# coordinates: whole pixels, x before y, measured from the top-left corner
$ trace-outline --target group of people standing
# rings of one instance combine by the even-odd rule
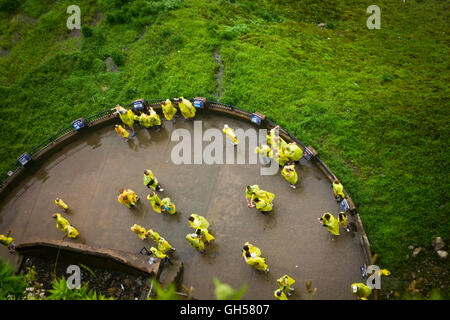
[[[282,169],[280,174],[288,181],[291,188],[295,189],[298,181],[298,175],[295,169],[295,165],[303,155],[303,151],[297,144],[285,142],[275,131],[280,128],[274,127],[267,136],[267,144],[259,144],[254,151],[260,156],[261,163],[265,165],[272,161],[276,161]],[[117,104],[115,109],[123,124],[131,130],[131,137],[135,135],[134,124],[137,120],[141,127],[148,129],[153,128],[159,129],[163,126],[160,117],[151,107],[139,114],[135,114],[132,109],[126,109]],[[153,210],[158,213],[167,213],[173,216],[176,212],[176,208],[170,197],[159,198],[156,192],[164,191],[156,177],[150,169],[145,169],[142,180],[145,187],[153,189],[147,196]],[[201,253],[205,252],[205,245],[209,243],[215,239],[208,230],[210,225],[206,218],[193,213],[188,218],[189,225],[195,231],[186,235],[186,241],[194,248]],[[157,247],[152,246],[150,250],[154,256],[167,262],[169,253],[175,251],[174,247],[156,232],[151,229],[146,229],[139,225],[135,224],[129,228],[143,241],[149,238],[155,242]],[[254,208],[266,215],[272,211],[275,194],[261,189],[257,184],[246,186],[245,197],[249,208]],[[269,273],[269,268],[258,247],[246,242],[242,250],[242,257],[247,264],[259,271]],[[331,213],[327,212],[318,220],[332,234],[338,237],[340,225],[349,231],[347,215],[341,211],[336,219]],[[285,301],[292,293],[295,280],[287,274],[277,280],[278,289],[274,291],[274,298]],[[80,234],[59,212],[52,216],[56,221],[57,228],[63,232],[65,237],[75,238]],[[117,198],[118,202],[132,209],[140,199],[132,189],[120,189]],[[184,118],[191,119],[195,117],[196,109],[189,100],[182,97],[174,100]],[[161,103],[162,111],[167,121],[176,121],[177,107],[168,99]],[[363,299],[369,296],[370,292],[364,284],[352,284],[351,289],[353,293]],[[339,201],[345,198],[342,184],[336,179],[332,185],[335,199]],[[232,128],[225,124],[223,131],[233,145],[238,145],[239,142]],[[9,231],[8,236],[0,235],[0,243],[8,247],[9,251],[14,251],[14,243]],[[117,133],[128,141],[130,134],[122,125],[115,125],[114,127]],[[57,198],[54,203],[65,212],[70,208],[61,199]]]

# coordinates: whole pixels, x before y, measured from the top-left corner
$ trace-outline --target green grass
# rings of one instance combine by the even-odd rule
[[[214,100],[217,90],[215,75],[219,68],[212,53],[217,48],[224,62],[223,95],[219,101],[253,111],[259,110],[307,144],[316,148],[324,161],[343,182],[358,208],[374,252],[379,254],[379,262],[396,274],[407,268],[408,244],[428,247],[437,235],[449,244],[450,224],[445,215],[450,211],[448,199],[449,161],[448,143],[449,53],[448,29],[449,11],[443,1],[385,1],[381,4],[381,30],[366,29],[366,9],[372,1],[273,1],[217,0],[105,1],[85,0],[77,1],[81,8],[83,31],[81,37],[75,37],[66,27],[68,1],[27,0],[11,12],[0,12],[0,46],[9,53],[0,59],[0,135],[0,172],[6,171],[19,155],[79,117],[93,114],[121,103],[128,103],[137,98],[156,98],[204,96]],[[120,73],[107,72],[103,61],[110,56],[119,67]],[[326,30],[316,26],[326,22]],[[105,19],[96,20],[101,11]]]

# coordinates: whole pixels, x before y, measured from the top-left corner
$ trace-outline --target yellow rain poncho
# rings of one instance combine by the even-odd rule
[[[285,275],[278,279],[277,278],[277,283],[280,289],[285,293],[289,293],[291,287],[295,282],[295,280],[287,275]]]
[[[174,204],[172,203],[170,198],[168,197],[161,199],[161,208],[164,208],[165,210],[165,212],[167,212],[172,215],[176,213],[176,208]]]
[[[140,225],[134,224],[130,229],[138,235],[138,236],[141,240],[145,240],[146,238],[146,232],[145,228],[141,227]]]
[[[123,193],[118,196],[118,202],[128,207],[129,208],[131,208],[127,195],[124,193]]]
[[[66,210],[70,209],[69,208],[67,205],[67,204],[64,203],[62,199],[57,199],[56,198],[55,203],[59,208]]]
[[[67,226],[64,230],[64,231],[68,237],[72,238],[76,238],[79,234],[79,233],[74,227],[69,225],[70,226]]]
[[[261,257],[255,257],[257,258],[250,257],[252,258],[246,258],[246,263],[256,269],[260,271],[265,271],[268,269],[268,265],[265,263],[265,259]]]
[[[154,256],[160,259],[163,259],[167,257],[167,255],[161,252],[157,249],[155,247],[151,247],[150,250]]]
[[[260,145],[262,146],[257,146],[255,149],[255,153],[263,157],[269,157],[270,151],[271,153],[271,148],[267,145]]]
[[[149,229],[146,234],[146,236],[150,237],[153,241],[158,242],[160,241],[161,237],[159,234],[151,229]]]
[[[60,230],[64,232],[66,228],[66,227],[70,225],[70,223],[58,213],[56,215],[56,227]]]
[[[200,216],[196,214],[191,214],[191,218],[192,216],[194,219],[194,221],[190,221],[189,219],[189,223],[190,227],[195,228],[208,229],[210,224],[209,223],[203,216]]]
[[[3,235],[0,235],[0,243],[5,246],[8,247],[10,246],[13,241],[13,239],[14,238]]]
[[[139,122],[139,124],[143,127],[148,128],[152,126],[152,122],[150,116],[144,113],[143,113],[138,117],[136,117]]]
[[[126,109],[122,107],[118,107],[119,116],[123,123],[132,128],[134,124],[134,121],[135,115],[131,109],[127,110]]]
[[[198,238],[198,237],[195,233],[193,234],[188,234],[186,237],[186,239],[191,245],[193,247],[199,251],[200,251],[204,250],[205,246],[203,241],[202,240]]]
[[[166,99],[164,103],[161,104],[163,113],[166,119],[170,121],[176,113],[177,111],[177,109],[173,106],[172,102],[168,99]]]
[[[126,196],[128,200],[128,201],[131,205],[135,205],[137,200],[137,196],[135,192],[130,189],[128,189],[124,191],[124,193]]]
[[[191,118],[195,117],[196,111],[195,107],[193,106],[191,102],[183,97],[180,97],[181,101],[178,104],[182,115],[186,118]]]
[[[129,132],[120,125],[116,125],[118,126],[115,126],[115,131],[121,136],[125,138],[129,138]]]
[[[324,214],[322,217],[323,224],[331,233],[335,235],[339,235],[339,223],[338,221],[331,213],[327,212],[328,213],[324,213]],[[325,215],[328,214],[330,215],[330,219],[328,220],[325,219]]]
[[[274,200],[275,196],[276,195],[272,193],[264,190],[257,190],[253,195],[253,199],[255,198],[259,198],[261,201],[261,199],[270,203]]]
[[[259,201],[255,202],[257,211],[258,210],[264,212],[269,212],[273,209],[273,205],[269,201],[262,199],[258,198]]]
[[[246,187],[245,192],[246,199],[253,199],[254,196],[256,192],[260,191],[260,189],[258,185],[254,185],[250,186],[250,192]]]
[[[348,224],[348,220],[346,214],[344,212],[340,212],[340,214],[338,216],[339,223],[345,228],[347,228]]]
[[[297,183],[298,179],[298,175],[295,170],[295,165],[288,165],[284,166],[282,171],[281,172],[282,176],[291,184],[294,185]]]
[[[286,295],[282,290],[278,289],[274,291],[274,297],[279,300],[288,300],[287,296]]]
[[[155,194],[154,193],[153,196],[148,195],[147,198],[150,202],[153,209],[155,211],[159,213],[161,213],[161,201],[159,197]]]
[[[159,116],[150,106],[150,116],[149,114],[150,121],[152,126],[157,126],[161,125],[161,121]]]
[[[158,242],[158,250],[164,254],[173,248],[164,238],[160,238],[160,240]]]
[[[290,143],[285,147],[284,152],[290,160],[294,161],[298,161],[302,156],[303,158],[303,152],[301,148],[297,145],[294,143]]]
[[[261,254],[261,250],[257,247],[253,245],[248,242],[247,242],[243,245],[247,245],[249,248],[248,252],[249,251],[252,257],[259,257]],[[242,254],[245,259],[245,250],[242,250]]]
[[[209,242],[208,243],[213,240],[216,239],[207,231],[209,230],[205,229],[197,228],[196,230],[196,234],[198,234],[197,230],[201,230],[199,231],[202,238],[203,239],[207,241],[205,242]]]
[[[372,291],[372,289],[364,284],[362,283],[355,283],[351,285],[351,289],[354,294],[358,296],[361,300],[367,300],[367,298],[371,295]]]
[[[338,183],[334,182],[332,184],[334,195],[335,199],[338,195],[343,199],[345,198],[345,194],[343,192],[343,185],[341,183],[337,182]]]
[[[275,134],[275,128],[272,128],[267,136],[267,141],[269,145],[273,148],[275,148],[276,139]],[[278,136],[279,144],[277,149],[280,150],[284,149],[287,145],[287,144],[281,136]]]
[[[228,127],[228,126],[226,123],[222,131],[226,134],[227,138],[234,144],[238,144],[240,142],[237,139],[235,134],[232,128]]]
[[[389,270],[385,269],[381,269],[379,272],[379,276],[390,276],[390,274],[391,274]]]
[[[143,179],[143,184],[146,186],[150,184],[150,187],[152,187],[152,189],[156,190],[156,186],[158,185],[158,181],[156,177],[154,175],[150,169],[147,169],[147,170],[149,174],[147,176],[144,172]]]
[[[279,165],[283,166],[290,160],[288,156],[284,151],[282,148],[277,154],[278,155],[278,159],[275,158],[273,159],[278,160]],[[271,157],[273,157],[273,152],[271,152]]]

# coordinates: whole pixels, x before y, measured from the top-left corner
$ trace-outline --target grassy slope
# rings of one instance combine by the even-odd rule
[[[0,60],[0,133],[2,137],[0,152],[0,171],[5,171],[18,155],[76,119],[137,98],[193,97],[198,95],[213,98],[216,92],[215,73],[218,69],[211,51],[218,49],[225,66],[222,101],[250,110],[259,110],[320,152],[321,157],[344,183],[359,209],[374,251],[380,255],[380,262],[390,269],[406,268],[404,258],[410,244],[428,247],[434,237],[440,236],[449,243],[450,225],[444,216],[449,210],[446,182],[449,178],[447,145],[449,140],[448,123],[448,9],[443,1],[386,1],[380,4],[382,29],[369,31],[366,27],[368,1],[316,1],[312,4],[305,1],[229,1],[173,0],[155,1],[152,7],[146,0],[120,6],[120,0],[107,4],[93,0],[77,1],[81,9],[83,26],[91,24],[92,36],[74,38],[65,27],[67,16],[65,9],[72,1],[59,1],[51,6],[40,0],[28,0],[13,14],[0,15],[0,45],[10,52]],[[102,61],[109,56],[125,62],[119,66],[120,74],[107,72]],[[98,11],[107,17],[95,24]],[[316,27],[319,22],[327,22],[327,30]]]

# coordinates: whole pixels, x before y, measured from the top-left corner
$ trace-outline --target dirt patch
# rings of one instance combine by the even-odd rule
[[[90,270],[80,265],[81,275],[81,284],[88,283],[88,288],[91,289],[108,297],[112,297],[116,299],[133,300],[140,297],[148,292],[149,288],[146,284],[147,279],[142,276],[137,276],[121,272],[111,271],[87,266]],[[26,273],[26,268],[34,266],[37,274],[36,279],[37,283],[42,283],[42,286],[46,293],[46,297],[51,294],[47,291],[53,288],[52,283],[55,276],[59,279],[63,276],[67,279],[69,275],[66,272],[69,264],[58,262],[55,269],[55,261],[31,256],[25,256],[21,272]]]
[[[98,24],[98,22],[99,22],[105,18],[104,14],[100,12],[101,13],[97,13],[97,14],[93,20],[89,23],[90,26],[94,26]]]
[[[106,65],[108,73],[109,72],[119,73],[119,71],[118,67],[113,61],[111,57],[107,57],[104,62]]]
[[[216,77],[217,89],[215,95],[216,98],[219,102],[221,97],[223,94],[223,89],[222,82],[224,70],[223,61],[222,63],[221,57],[219,53],[219,49],[217,48],[213,51],[213,55],[216,62],[219,66],[219,68],[217,72],[216,73]]]

